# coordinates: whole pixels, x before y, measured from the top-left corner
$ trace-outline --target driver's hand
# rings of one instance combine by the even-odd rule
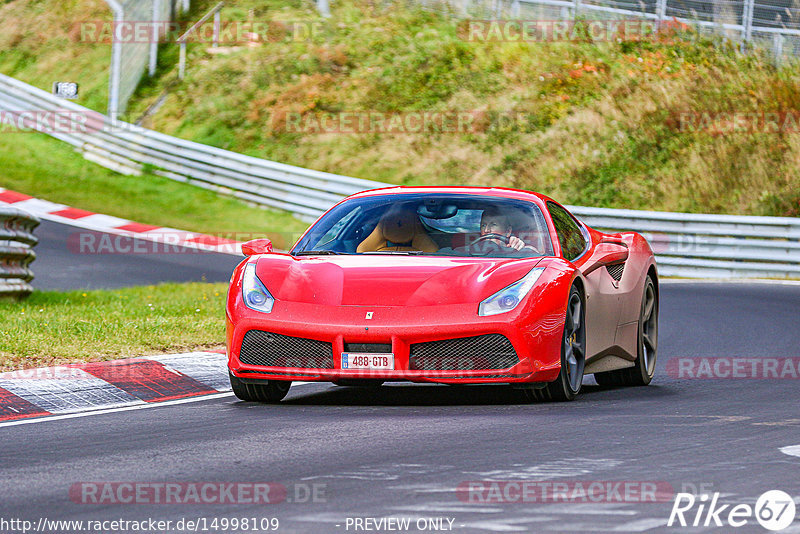
[[[507,246],[517,251],[521,250],[525,245],[524,241],[518,237],[514,236],[510,236]]]

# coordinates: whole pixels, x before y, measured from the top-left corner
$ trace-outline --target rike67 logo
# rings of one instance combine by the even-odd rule
[[[706,494],[698,496],[688,493],[678,493],[675,498],[667,526],[720,527],[724,526],[739,527],[743,526],[754,519],[764,528],[771,531],[780,531],[791,525],[795,518],[796,506],[792,496],[780,490],[770,490],[760,495],[754,506],[747,504],[718,504],[720,493],[716,492],[709,498]]]

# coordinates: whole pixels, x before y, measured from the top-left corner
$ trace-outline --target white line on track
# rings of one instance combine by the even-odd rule
[[[800,457],[800,445],[792,445],[794,446],[789,446],[783,447],[778,450],[783,453],[792,456]]]
[[[4,427],[46,422],[84,417],[100,415],[111,413],[121,412],[177,405],[229,397],[234,395],[232,391],[217,393],[167,401],[123,406],[119,407],[48,416],[34,417],[4,422],[0,423],[0,428]],[[291,385],[296,386],[323,382],[298,382]]]
[[[232,392],[219,393],[160,402],[124,406],[118,407],[65,414],[30,418],[10,421],[0,423],[0,427],[13,426],[26,424],[37,423],[76,418],[92,416],[112,413],[176,405],[220,398],[232,396]]]

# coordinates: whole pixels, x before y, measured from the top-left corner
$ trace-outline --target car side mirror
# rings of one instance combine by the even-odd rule
[[[586,263],[583,272],[584,276],[601,267],[621,263],[627,260],[629,253],[628,248],[622,245],[608,242],[602,242],[595,247],[595,251]]]
[[[246,256],[269,253],[273,252],[271,240],[265,238],[248,241],[242,244],[242,253]]]

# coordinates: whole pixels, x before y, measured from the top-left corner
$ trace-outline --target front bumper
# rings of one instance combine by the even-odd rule
[[[421,306],[417,307],[341,306],[322,306],[315,304],[277,302],[271,314],[260,313],[240,305],[228,310],[227,332],[229,368],[234,376],[247,380],[270,380],[333,381],[352,379],[447,383],[542,383],[556,380],[560,368],[560,357],[564,312],[558,309],[544,310],[535,306],[492,317],[478,317],[476,305]],[[510,341],[519,359],[518,364],[502,369],[412,369],[410,363],[410,348],[412,344],[477,336],[500,333]],[[330,343],[332,348],[332,368],[314,368],[250,365],[241,362],[239,357],[244,335],[251,329]],[[346,344],[363,343],[391,344],[394,361],[394,370],[365,370],[343,369],[341,356]]]

